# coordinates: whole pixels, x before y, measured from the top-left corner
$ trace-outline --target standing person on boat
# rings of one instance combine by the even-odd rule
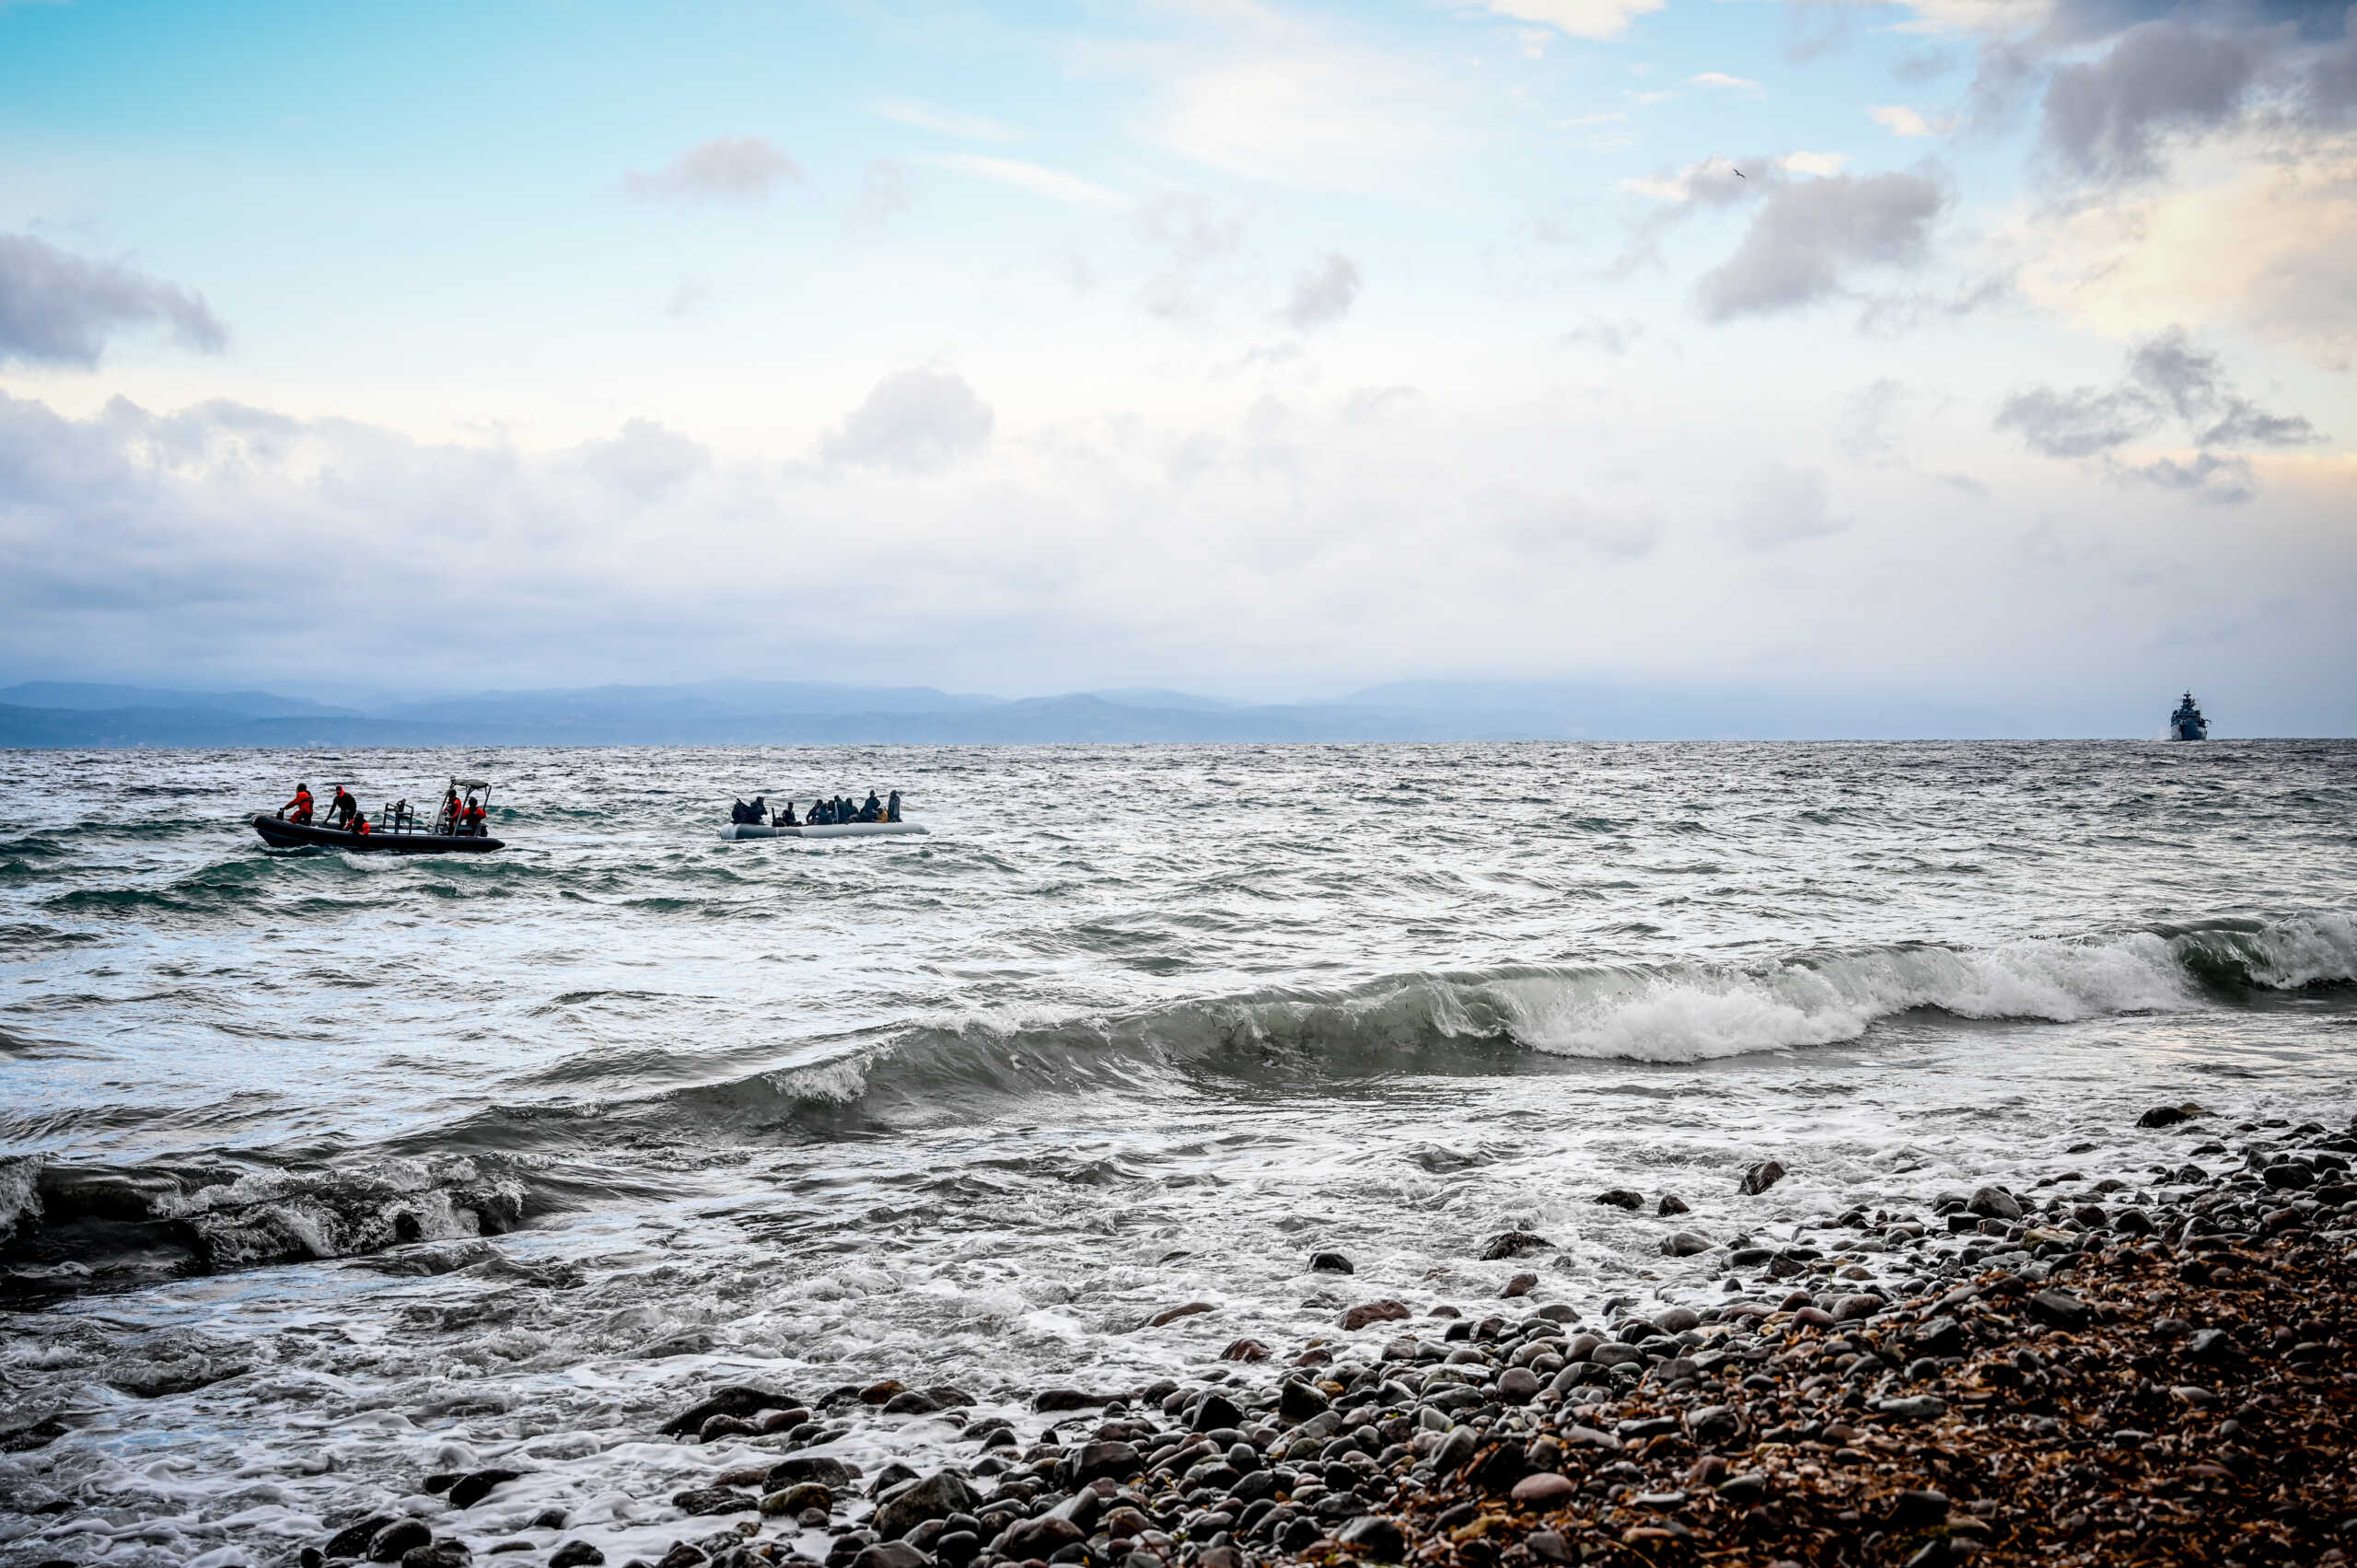
[[[456,788],[454,784],[446,789],[446,796],[431,830],[435,835],[455,835],[458,830],[459,816],[459,802]]]
[[[293,799],[280,808],[280,816],[291,816],[290,819],[296,823],[309,824],[313,819],[314,802],[307,783],[299,783]]]
[[[901,821],[901,794],[896,788],[889,796],[884,818],[885,821],[896,823]]]
[[[883,819],[884,805],[872,788],[856,819],[863,822],[877,822]]]
[[[330,818],[331,825],[348,830],[359,811],[356,800],[342,784],[338,784],[331,807]]]

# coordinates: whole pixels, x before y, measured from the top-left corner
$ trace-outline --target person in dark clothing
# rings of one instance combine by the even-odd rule
[[[890,793],[887,805],[884,820],[896,823],[901,821],[901,801],[900,793],[896,789]]]
[[[848,797],[838,797],[836,801],[837,818],[839,822],[848,823],[854,819],[855,807]]]
[[[872,788],[859,813],[859,820],[865,822],[877,822],[883,819],[884,806]]]
[[[485,811],[478,797],[470,793],[461,814],[461,824],[459,830],[465,836],[482,837],[485,834]]]
[[[445,835],[456,835],[459,820],[459,801],[455,787],[446,789],[446,795],[434,825],[434,833]]]
[[[793,803],[790,798],[784,805],[782,809],[773,809],[772,817],[772,825],[780,827],[792,827],[799,825],[796,820]]]
[[[298,783],[294,798],[280,809],[280,814],[296,823],[308,824],[313,820],[314,803],[307,783]]]
[[[340,828],[349,829],[359,809],[355,798],[339,784],[331,803],[330,816],[331,825]]]

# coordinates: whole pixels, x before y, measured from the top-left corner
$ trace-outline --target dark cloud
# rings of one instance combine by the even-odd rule
[[[2234,33],[2190,26],[2176,20],[2154,20],[2128,29],[2100,60],[2055,68],[2044,99],[2042,136],[2048,149],[2078,173],[2117,178],[2144,176],[2156,170],[2155,140],[2167,133],[2212,130],[2236,118],[2258,73],[2261,52],[2255,41]]]
[[[803,183],[805,175],[795,160],[767,140],[755,136],[718,137],[686,150],[663,169],[650,174],[633,170],[624,176],[624,187],[632,195],[644,199],[720,200],[757,203],[769,198],[782,183]]]
[[[1930,226],[1945,204],[1945,194],[1937,181],[1922,175],[1893,173],[1869,177],[1834,176],[1779,185],[1771,190],[1733,256],[1701,280],[1700,296],[1706,316],[1715,320],[1795,308],[1840,292],[1850,271],[1865,266],[1909,268],[1921,264],[1926,253]]]
[[[1283,317],[1297,331],[1305,331],[1340,319],[1351,309],[1363,284],[1358,265],[1341,253],[1329,253],[1296,276]]]
[[[961,375],[921,367],[888,375],[822,444],[822,455],[829,463],[873,468],[906,474],[939,472],[988,443],[994,425],[994,415]]]
[[[2113,466],[2119,475],[2223,502],[2245,500],[2257,488],[2251,464],[2232,451],[2259,446],[2286,447],[2308,444],[2323,437],[2305,417],[2272,414],[2234,388],[2219,358],[2193,344],[2182,328],[2172,328],[2130,350],[2122,381],[2112,388],[2033,389],[2007,399],[1995,416],[1995,428],[2014,431],[2032,448],[2049,457],[2070,459],[2105,459],[2117,448],[2176,424],[2183,439],[2201,449],[2189,466],[2166,458],[2137,467]]]
[[[2015,431],[2032,448],[2052,459],[2081,459],[2101,454],[2161,428],[2163,409],[2141,389],[2126,387],[2106,391],[2083,387],[2067,392],[2040,387],[2007,399],[1994,420],[1995,429]]]
[[[31,236],[0,235],[0,360],[95,366],[110,339],[126,330],[159,324],[182,344],[204,353],[219,353],[226,343],[226,328],[197,292],[116,263],[95,261],[66,252]]]

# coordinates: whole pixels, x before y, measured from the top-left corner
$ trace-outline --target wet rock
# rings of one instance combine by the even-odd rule
[[[1014,1562],[1023,1562],[1034,1559],[1045,1559],[1063,1547],[1086,1539],[1085,1533],[1070,1520],[1051,1514],[1015,1522],[993,1542],[992,1550]]]
[[[1103,1406],[1109,1402],[1112,1396],[1089,1394],[1079,1390],[1067,1388],[1042,1389],[1034,1395],[1031,1407],[1036,1412],[1046,1413],[1060,1412]]]
[[[406,1551],[400,1559],[401,1568],[463,1568],[470,1562],[471,1552],[464,1542],[455,1539],[446,1538]]]
[[[1139,1474],[1144,1469],[1144,1458],[1135,1446],[1128,1442],[1115,1440],[1093,1442],[1081,1447],[1069,1461],[1073,1484],[1084,1486],[1100,1479],[1120,1481]]]
[[[1689,1206],[1676,1195],[1665,1194],[1659,1201],[1656,1206],[1656,1214],[1664,1217],[1689,1212]]]
[[[981,1555],[984,1545],[978,1534],[970,1530],[946,1530],[934,1543],[933,1553],[937,1562],[949,1564],[951,1568],[961,1568]]]
[[[678,1436],[699,1433],[706,1422],[716,1416],[750,1417],[767,1410],[787,1408],[798,1402],[784,1394],[749,1385],[729,1385],[715,1390],[711,1397],[668,1421],[659,1430],[663,1435]]]
[[[1945,1401],[1938,1396],[1926,1394],[1887,1399],[1877,1401],[1875,1408],[1883,1414],[1903,1420],[1931,1420],[1945,1415],[1947,1408]]]
[[[1343,1315],[1340,1325],[1346,1330],[1355,1331],[1376,1322],[1405,1319],[1411,1316],[1410,1309],[1402,1303],[1395,1299],[1386,1299],[1350,1307]]]
[[[1524,1538],[1524,1548],[1534,1561],[1562,1564],[1573,1562],[1573,1554],[1570,1544],[1561,1533],[1551,1530],[1532,1531]]]
[[[560,1544],[552,1552],[549,1560],[549,1568],[598,1568],[607,1561],[604,1552],[592,1543],[578,1539]]]
[[[1551,1249],[1555,1244],[1546,1238],[1530,1232],[1510,1231],[1492,1237],[1481,1255],[1483,1261],[1495,1261],[1517,1259],[1531,1252]]]
[[[1394,1520],[1378,1515],[1367,1515],[1352,1520],[1337,1535],[1338,1543],[1361,1557],[1376,1562],[1398,1562],[1405,1555],[1407,1545],[1404,1533]]]
[[[1862,1320],[1875,1316],[1884,1310],[1888,1304],[1879,1296],[1868,1294],[1856,1294],[1840,1296],[1835,1302],[1830,1316],[1836,1324]]]
[[[830,1488],[818,1482],[803,1482],[769,1493],[759,1500],[759,1510],[765,1516],[797,1518],[806,1512],[815,1509],[823,1516],[831,1514],[834,1499]]]
[[[1681,1307],[1669,1307],[1655,1314],[1655,1324],[1666,1333],[1678,1334],[1698,1328],[1701,1322],[1701,1316],[1691,1308]]]
[[[1243,1412],[1234,1401],[1216,1392],[1207,1392],[1187,1411],[1189,1429],[1198,1433],[1241,1427],[1244,1420]]]
[[[1205,1314],[1216,1310],[1216,1305],[1209,1302],[1192,1302],[1156,1313],[1147,1320],[1146,1327],[1159,1328],[1191,1316]]]
[[[1715,1488],[1716,1494],[1736,1506],[1747,1508],[1757,1505],[1765,1500],[1771,1490],[1767,1475],[1755,1472],[1729,1476]]]
[[[853,1560],[853,1568],[931,1568],[931,1560],[922,1551],[904,1541],[889,1539],[864,1547]]]
[[[1265,1360],[1271,1353],[1270,1346],[1256,1339],[1243,1338],[1232,1342],[1222,1351],[1220,1360],[1248,1363]]]
[[[1945,1523],[1952,1506],[1949,1498],[1940,1492],[1932,1490],[1910,1490],[1900,1492],[1894,1499],[1888,1522],[1891,1528],[1905,1531],[1923,1529]]]
[[[1502,1299],[1517,1298],[1527,1295],[1538,1284],[1538,1276],[1535,1273],[1525,1272],[1515,1275],[1502,1290],[1500,1295]]]
[[[455,1509],[465,1510],[481,1502],[498,1487],[519,1477],[521,1472],[508,1469],[488,1468],[466,1474],[455,1481],[448,1490],[448,1500]]]
[[[2208,1113],[2195,1102],[2189,1101],[2178,1105],[2164,1105],[2152,1108],[2142,1114],[2137,1121],[2137,1127],[2150,1129],[2169,1127],[2204,1116]]]
[[[1680,1231],[1662,1239],[1659,1245],[1660,1251],[1666,1256],[1678,1257],[1694,1256],[1711,1250],[1713,1244],[1705,1237],[1689,1231]]]
[[[1511,1367],[1499,1377],[1498,1397],[1504,1403],[1515,1405],[1526,1404],[1538,1394],[1543,1386],[1538,1376],[1526,1367]]]
[[[1509,1494],[1513,1502],[1539,1510],[1566,1506],[1577,1493],[1577,1487],[1568,1477],[1550,1471],[1540,1471],[1523,1478],[1513,1486]]]
[[[1738,1186],[1739,1193],[1746,1196],[1762,1194],[1782,1179],[1786,1172],[1780,1163],[1772,1158],[1754,1165],[1747,1170]]]
[[[1613,1189],[1596,1195],[1592,1202],[1597,1204],[1616,1207],[1633,1212],[1643,1205],[1642,1194],[1634,1191],[1622,1189]]]
[[[1462,1468],[1473,1456],[1479,1446],[1479,1439],[1472,1427],[1460,1425],[1452,1428],[1445,1436],[1434,1458],[1434,1472],[1444,1475],[1450,1474]]]
[[[422,1521],[413,1518],[398,1520],[379,1529],[369,1540],[366,1552],[369,1561],[380,1562],[398,1562],[408,1551],[432,1544],[433,1535],[431,1528]]]
[[[389,1514],[373,1514],[344,1527],[329,1539],[322,1548],[323,1554],[330,1559],[350,1559],[366,1555],[373,1539],[377,1533],[400,1521],[400,1516]]]
[[[2041,1320],[2063,1329],[2075,1330],[2084,1328],[2092,1318],[2092,1309],[2086,1302],[2065,1291],[2050,1288],[2038,1291],[2029,1298],[2028,1308],[2031,1314]]]
[[[836,1491],[850,1486],[855,1479],[850,1469],[840,1460],[825,1456],[797,1455],[787,1457],[770,1468],[763,1483],[770,1491],[782,1490],[805,1482],[814,1482]]]
[[[2241,1353],[2225,1330],[2212,1328],[2193,1331],[2187,1342],[2185,1353],[2189,1359],[2207,1363],[2219,1364],[2240,1358]]]
[[[2012,1194],[1996,1186],[1984,1186],[1975,1190],[1968,1202],[1968,1212],[1980,1217],[2013,1221],[2022,1218],[2023,1211],[2020,1203]]]
[[[714,1486],[685,1490],[674,1494],[670,1500],[673,1505],[691,1516],[714,1516],[757,1510],[758,1498],[728,1487]]]
[[[1295,1380],[1284,1383],[1279,1391],[1278,1412],[1282,1420],[1296,1425],[1323,1414],[1331,1407],[1326,1395],[1306,1382]]]
[[[1310,1256],[1309,1268],[1314,1272],[1344,1274],[1354,1274],[1356,1271],[1351,1260],[1343,1254],[1334,1251],[1318,1251]]]
[[[904,1389],[885,1400],[882,1409],[886,1414],[929,1414],[937,1412],[943,1407],[928,1394],[914,1389]]]
[[[870,1526],[888,1540],[897,1540],[923,1523],[972,1511],[981,1500],[962,1474],[946,1469],[917,1481],[890,1495],[877,1505]]]
[[[1699,1443],[1722,1443],[1733,1439],[1739,1432],[1739,1419],[1733,1409],[1724,1405],[1713,1405],[1692,1409],[1686,1417],[1689,1434]]]

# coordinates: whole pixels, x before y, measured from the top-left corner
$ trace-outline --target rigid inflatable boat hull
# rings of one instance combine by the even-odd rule
[[[495,838],[408,832],[374,831],[366,835],[323,825],[298,823],[268,815],[256,815],[251,825],[267,844],[274,848],[321,847],[360,852],[414,854],[480,854],[502,850],[504,842]]]
[[[929,830],[922,825],[903,821],[805,825],[781,827],[753,824],[732,824],[718,830],[722,841],[781,838],[808,838],[812,839],[924,834]]]

